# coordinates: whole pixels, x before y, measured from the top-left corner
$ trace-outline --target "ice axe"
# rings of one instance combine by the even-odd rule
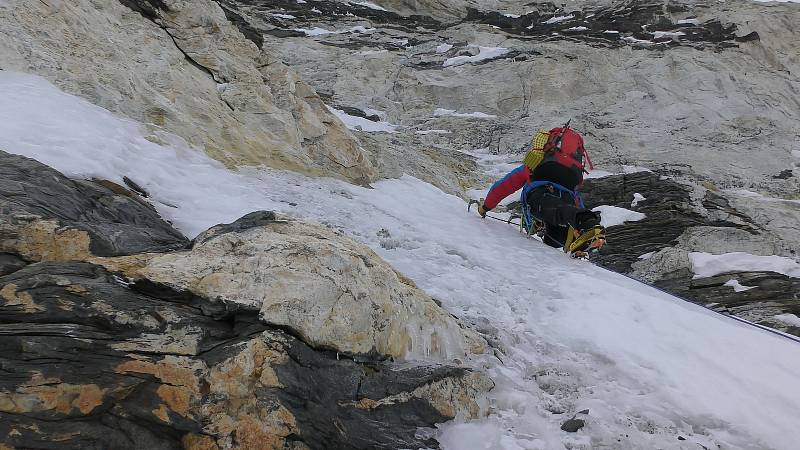
[[[503,219],[499,217],[494,216],[487,213],[486,217],[507,223],[507,224],[520,225],[520,224],[516,222],[512,222],[512,219],[519,217],[519,216],[513,214],[507,219]],[[473,204],[477,204],[480,205],[483,199],[478,200],[470,199],[468,205],[468,212],[470,211]]]

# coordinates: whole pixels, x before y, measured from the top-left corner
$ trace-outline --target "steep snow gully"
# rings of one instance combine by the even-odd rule
[[[73,177],[102,177],[119,182],[126,175],[150,192],[156,208],[190,237],[214,223],[228,222],[256,209],[270,209],[326,224],[363,241],[441,302],[453,313],[475,324],[496,346],[495,354],[471,363],[485,367],[497,385],[488,398],[489,417],[478,421],[446,423],[436,433],[444,449],[656,448],[669,449],[711,448],[792,449],[800,439],[795,415],[800,408],[800,344],[721,316],[584,261],[570,260],[559,252],[524,238],[512,226],[467,215],[464,201],[412,177],[381,181],[368,189],[329,179],[313,179],[286,172],[255,170],[232,172],[172,136],[160,134],[156,140],[142,127],[68,94],[35,76],[0,71],[0,149],[32,157]],[[573,434],[561,430],[561,424],[574,416],[585,421],[585,427]]]

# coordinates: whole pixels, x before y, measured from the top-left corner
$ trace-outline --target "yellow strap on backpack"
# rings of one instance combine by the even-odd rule
[[[540,129],[532,140],[532,148],[526,155],[523,160],[523,164],[533,171],[541,162],[544,158],[544,154],[543,149],[549,139],[549,131],[542,129]]]
[[[549,139],[549,131],[544,129],[540,129],[537,133],[532,140],[532,145],[531,150],[543,150]]]

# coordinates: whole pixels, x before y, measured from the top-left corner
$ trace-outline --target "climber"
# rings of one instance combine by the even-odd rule
[[[600,222],[600,214],[585,208],[578,189],[582,183],[584,173],[588,173],[584,167],[584,155],[591,169],[594,169],[580,134],[569,128],[569,122],[563,127],[540,131],[534,136],[531,149],[523,159],[523,164],[492,185],[485,199],[480,202],[478,212],[483,217],[509,195],[522,188],[522,228],[529,234],[536,232],[542,236],[545,243],[554,247],[561,247],[573,256],[583,256],[602,247],[605,242],[605,231]]]

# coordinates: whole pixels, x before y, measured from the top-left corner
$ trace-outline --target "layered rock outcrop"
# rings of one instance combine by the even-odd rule
[[[324,227],[281,219],[268,212],[253,213],[232,224],[216,226],[196,238],[188,251],[186,239],[158,216],[148,202],[127,189],[110,183],[71,180],[33,160],[3,153],[0,205],[4,253],[0,253],[0,369],[5,375],[0,382],[0,446],[7,448],[175,448],[202,449],[431,448],[437,445],[433,435],[418,430],[455,417],[477,417],[483,413],[481,398],[493,385],[486,375],[469,367],[468,359],[485,348],[486,343],[368,249]]]
[[[413,448],[434,446],[436,442],[416,436],[418,426],[429,426],[461,414],[468,417],[479,414],[475,396],[490,387],[486,377],[466,369],[443,366],[398,366],[388,363],[361,363],[314,349],[288,333],[263,324],[245,311],[215,318],[205,316],[196,298],[146,295],[126,285],[103,268],[86,262],[37,263],[0,279],[1,366],[5,374],[0,383],[0,442],[15,448],[110,448],[195,449],[232,448],[255,449],[347,448]]]
[[[638,172],[587,180],[584,187],[584,199],[590,206],[603,204],[634,210],[646,216],[641,220],[609,227],[607,231],[608,244],[595,259],[597,263],[617,272],[630,274],[636,278],[718,311],[739,316],[751,321],[794,334],[800,333],[800,329],[790,321],[782,320],[783,315],[800,313],[798,306],[800,280],[779,273],[736,270],[714,276],[696,278],[689,254],[693,252],[720,254],[739,252],[760,256],[775,255],[796,256],[797,235],[783,233],[778,224],[763,221],[763,216],[755,219],[741,210],[735,208],[721,195],[705,188],[700,192],[651,172]],[[636,193],[644,200],[634,202]],[[770,215],[780,217],[775,208]],[[791,208],[794,203],[786,202],[785,207]]]
[[[263,52],[231,23],[217,3],[209,0],[125,1],[30,2],[21,0],[4,3],[0,8],[0,60],[0,69],[23,71],[44,76],[67,92],[81,96],[100,106],[148,125],[155,140],[160,129],[176,134],[231,167],[265,165],[309,174],[339,177],[358,183],[366,183],[375,178],[375,171],[354,137],[327,109],[315,91],[270,53]]]
[[[152,206],[131,190],[106,180],[71,180],[54,170],[32,159],[0,151],[0,248],[0,252],[13,253],[28,261],[69,260],[84,260],[92,256],[117,256],[143,252],[160,252],[184,248],[189,241],[168,223],[161,219]]]

